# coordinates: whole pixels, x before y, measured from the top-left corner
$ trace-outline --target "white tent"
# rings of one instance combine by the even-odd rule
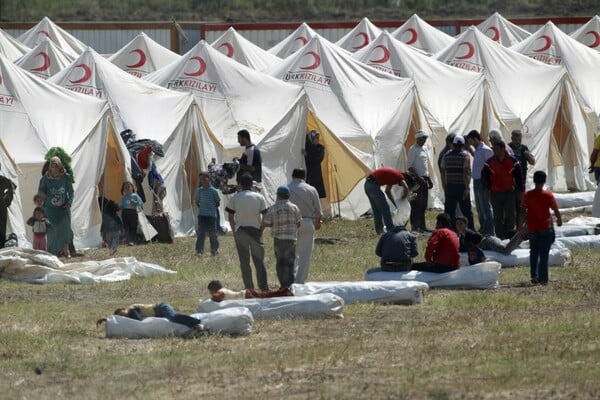
[[[600,53],[575,40],[555,26],[552,22],[548,21],[544,26],[537,31],[529,38],[511,48],[513,50],[537,60],[552,65],[561,65],[567,70],[579,92],[585,105],[600,117]],[[589,145],[591,149],[593,137],[589,137]]]
[[[162,144],[165,155],[155,159],[159,171],[164,178],[167,194],[164,200],[164,208],[169,213],[175,234],[180,235],[188,235],[194,231],[195,219],[192,204],[192,199],[197,175],[200,169],[205,168],[210,160],[203,156],[204,152],[209,153],[214,150],[192,96],[188,93],[172,91],[135,77],[122,70],[91,49],[88,49],[68,68],[51,78],[52,82],[71,90],[96,96],[108,100],[113,116],[113,122],[119,132],[128,127],[137,135],[137,139],[152,139]],[[105,196],[116,201],[120,199],[119,193],[107,192]],[[146,211],[150,211],[152,196],[147,196]],[[105,180],[115,179],[106,176]]]
[[[72,209],[72,226],[75,236],[74,240],[77,247],[88,247],[100,245],[100,215],[98,206],[96,185],[100,180],[105,168],[123,171],[123,165],[119,163],[120,159],[112,157],[111,143],[114,139],[109,123],[108,104],[104,101],[73,93],[27,73],[0,55],[0,90],[1,95],[0,120],[0,138],[18,167],[19,191],[22,201],[22,218],[26,219],[32,215],[33,205],[32,198],[37,191],[45,155],[50,147],[60,146],[72,157],[72,167],[75,177],[75,199]],[[18,220],[10,223],[16,231],[22,225]],[[23,238],[26,232],[15,231]]]
[[[600,51],[600,16],[596,15],[592,18],[585,24],[570,34],[571,37],[589,47],[597,51]]]
[[[307,23],[303,22],[298,28],[280,42],[268,50],[268,52],[283,59],[297,51],[305,45],[311,39],[317,34]]]
[[[241,35],[232,27],[231,27],[212,43],[212,47],[220,51],[227,56],[246,66],[258,71],[261,71],[280,62],[280,58],[259,47]]]
[[[180,58],[180,56],[156,42],[143,32],[141,32],[132,40],[107,59],[123,70],[137,77],[142,77],[163,67]]]
[[[438,59],[459,68],[481,72],[486,76],[500,118],[504,124],[502,132],[507,139],[512,129],[521,129],[523,133],[523,142],[529,146],[536,159],[535,170],[544,170],[549,174],[548,184],[556,190],[569,188],[578,189],[589,189],[591,184],[587,172],[588,147],[587,142],[588,135],[595,129],[589,115],[585,111],[565,70],[558,66],[549,66],[513,51],[493,41],[472,26],[456,39],[455,43],[434,56]]]
[[[383,165],[401,169],[405,168],[404,143],[408,136],[408,131],[421,123],[415,121],[421,113],[418,109],[413,80],[395,77],[354,60],[347,52],[317,35],[298,52],[282,61],[282,63],[266,71],[273,76],[303,86],[310,99],[311,114],[321,132],[331,132],[331,137],[338,137],[351,148],[356,157],[370,168],[378,167]],[[347,178],[355,179],[354,183],[366,176],[370,170],[359,165],[353,169],[356,175],[350,175],[350,161],[335,164],[342,174],[348,172]],[[351,213],[358,211],[365,211],[369,208],[363,193],[361,198],[351,198],[347,217],[357,217]]]
[[[13,61],[21,57],[31,49],[26,46],[1,29],[0,30],[0,54]]]
[[[59,48],[53,41],[45,37],[39,44],[17,60],[16,59],[15,64],[22,68],[43,79],[47,79],[65,68],[73,62],[75,57]]]
[[[270,200],[274,199],[276,187],[290,180],[292,169],[301,165],[301,149],[304,139],[306,123],[307,102],[305,93],[297,86],[286,83],[240,64],[209,45],[202,40],[180,59],[144,78],[149,81],[174,90],[192,93],[209,129],[220,146],[220,150],[213,154],[206,154],[205,157],[215,157],[219,163],[241,155],[242,150],[237,141],[237,132],[242,129],[246,129],[250,132],[252,141],[261,149],[263,161],[263,184],[265,196]],[[273,148],[279,149],[280,153],[267,150]]]
[[[18,37],[18,40],[27,46],[32,48],[41,42],[44,37],[47,37],[53,41],[63,50],[71,54],[72,56],[77,57],[80,53],[84,51],[87,46],[65,30],[61,28],[52,21],[48,17],[44,17],[40,22]]]
[[[506,47],[510,47],[531,36],[531,33],[506,19],[502,15],[497,12],[495,12],[484,21],[475,27],[478,29],[492,40]]]
[[[340,39],[335,44],[346,50],[353,52],[361,49],[368,45],[373,40],[381,34],[382,30],[373,24],[369,19],[365,17],[356,26]]]
[[[391,33],[393,37],[407,44],[430,54],[436,53],[454,42],[454,38],[429,24],[420,18],[417,14],[413,14],[405,23]]]

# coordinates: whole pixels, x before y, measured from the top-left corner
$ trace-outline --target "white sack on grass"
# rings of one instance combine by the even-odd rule
[[[30,283],[75,283],[80,284],[114,282],[128,280],[132,277],[146,277],[158,274],[173,274],[177,272],[169,270],[155,264],[140,262],[133,257],[113,258],[101,261],[89,261],[64,264],[55,256],[49,253],[32,249],[14,248],[5,248],[0,250],[0,278]]]
[[[600,235],[585,235],[587,236],[563,237],[557,237],[554,244],[558,248],[564,248],[568,249],[579,248],[600,249]]]
[[[512,253],[507,255],[493,251],[484,250],[485,255],[492,260],[496,261],[502,265],[502,267],[527,266],[529,265],[529,255],[530,253],[528,248],[524,249],[517,249],[512,251]],[[569,249],[552,247],[550,250],[548,262],[549,266],[559,266],[563,267],[569,265],[572,261],[572,257]],[[460,253],[460,261],[462,266],[467,266],[469,265],[467,253]]]
[[[360,281],[356,282],[310,282],[303,284],[292,284],[291,289],[295,296],[303,296],[322,293],[331,293],[341,297],[346,305],[358,302],[377,302],[403,304],[411,305],[418,304],[422,302],[424,292],[429,288],[427,284],[422,282],[404,281],[391,281],[379,282]]]
[[[373,268],[366,271],[365,278],[368,281],[384,281],[388,280],[425,282],[432,288],[479,289],[495,289],[499,287],[498,279],[501,268],[501,264],[494,261],[490,261],[470,266],[462,267],[457,270],[445,273],[437,273],[416,271],[398,272],[385,272],[378,268]]]
[[[284,297],[264,298],[232,300],[227,300],[220,302],[216,302],[209,299],[199,301],[197,308],[198,312],[213,312],[217,310],[235,307],[245,307],[249,309],[255,319],[302,318],[343,318],[342,310],[343,312],[344,301],[341,297],[328,293],[297,297],[296,296]]]
[[[172,322],[165,318],[149,317],[141,321],[116,315],[112,315],[107,318],[105,330],[107,338],[127,338],[131,339],[154,338],[159,338],[173,336],[185,336],[193,330],[184,325]],[[241,307],[237,307],[224,310],[218,310],[212,313],[204,313],[192,314],[192,316],[201,320],[203,325],[212,333],[236,335],[244,335],[248,334],[252,331],[253,317],[248,309]]]
[[[553,193],[556,199],[559,207],[559,209],[568,208],[582,207],[592,205],[594,197],[594,191],[587,191],[585,192],[559,193]]]

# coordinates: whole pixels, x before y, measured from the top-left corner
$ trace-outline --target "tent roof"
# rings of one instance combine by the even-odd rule
[[[589,47],[597,51],[600,51],[600,16],[596,15],[585,24],[570,34],[571,37]]]
[[[280,62],[281,59],[256,45],[241,35],[232,27],[231,27],[212,43],[212,47],[220,51],[227,56],[242,64],[258,71],[263,70]]]
[[[54,75],[65,68],[73,62],[75,57],[59,48],[53,41],[45,37],[39,44],[16,61],[15,64],[41,78],[46,79]]]
[[[268,52],[281,58],[285,58],[302,48],[306,43],[316,35],[316,32],[304,21],[298,28],[280,42],[268,50]]]
[[[529,38],[511,48],[513,50],[537,60],[553,65],[561,65],[565,67],[587,106],[594,110],[595,114],[600,115],[600,53],[575,40],[555,26],[552,22],[548,21],[544,26],[537,31]]]
[[[420,18],[417,14],[413,14],[405,23],[391,33],[393,37],[409,45],[426,52],[432,54],[437,52],[454,42],[454,38],[429,24]]]
[[[180,58],[180,56],[155,41],[143,32],[141,32],[132,40],[111,56],[108,58],[111,62],[123,70],[137,77],[142,77],[159,69]]]
[[[13,61],[21,57],[31,49],[20,42],[4,31],[5,30],[0,29],[0,53],[10,60]]]
[[[52,21],[48,17],[44,17],[40,22],[17,38],[24,44],[30,47],[34,47],[41,42],[44,37],[48,37],[58,45],[62,49],[75,57],[85,50],[86,45],[65,30],[61,28]]]
[[[119,130],[127,128],[131,129],[141,138],[151,138],[163,142],[171,136],[179,123],[193,103],[193,99],[189,94],[169,90],[165,88],[137,78],[119,68],[89,47],[68,67],[50,79],[54,83],[76,92],[83,93],[108,100],[116,119],[115,123]]]
[[[479,30],[491,39],[501,44],[506,47],[510,47],[532,35],[531,33],[506,19],[502,15],[497,12],[495,12],[484,21],[476,26]]]
[[[365,47],[383,31],[373,24],[369,19],[365,17],[351,30],[335,43],[335,44],[348,51],[353,52]]]
[[[356,52],[352,57],[366,64],[394,75],[414,79],[422,106],[434,119],[431,123],[444,127],[449,131],[454,131],[453,124],[457,119],[474,117],[477,121],[471,129],[479,128],[481,124],[481,115],[468,115],[464,112],[475,96],[482,95],[484,88],[484,76],[480,73],[463,70],[446,64],[423,54],[415,48],[405,44],[384,31],[371,43],[366,47]],[[481,102],[483,98],[478,98],[477,103]]]
[[[177,91],[192,92],[211,130],[226,149],[239,147],[237,140],[237,132],[241,129],[248,129],[255,144],[266,134],[294,107],[303,95],[302,89],[296,86],[279,80],[241,64],[215,49],[204,41],[200,41],[180,59],[145,77],[149,81]]]

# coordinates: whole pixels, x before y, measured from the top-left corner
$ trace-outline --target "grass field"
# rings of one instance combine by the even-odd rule
[[[0,399],[45,399],[68,398],[105,399],[225,398],[348,399],[366,398],[383,399],[599,399],[600,391],[600,251],[575,250],[571,267],[550,269],[550,285],[530,287],[528,266],[502,270],[499,290],[487,291],[428,290],[422,304],[411,306],[357,304],[344,307],[344,319],[255,321],[253,334],[243,337],[212,336],[196,339],[121,340],[104,338],[104,328],[95,328],[96,319],[110,314],[115,308],[137,302],[169,301],[181,312],[193,313],[199,299],[208,297],[207,282],[218,278],[228,287],[241,289],[241,279],[232,235],[220,237],[221,255],[196,258],[193,238],[177,239],[174,245],[156,244],[119,248],[119,253],[177,270],[179,274],[110,284],[84,285],[34,285],[0,280]],[[365,269],[378,264],[373,250],[377,239],[370,220],[331,221],[316,236],[343,238],[336,244],[316,246],[309,280],[361,280]],[[265,235],[270,285],[276,286],[271,238]],[[105,249],[88,250],[84,259],[103,259],[108,255]],[[424,239],[420,239],[421,255],[424,250]]]

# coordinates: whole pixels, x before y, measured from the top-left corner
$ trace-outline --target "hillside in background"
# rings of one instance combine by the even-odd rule
[[[403,20],[416,13],[422,18],[431,20],[440,19],[485,18],[497,11],[507,18],[523,17],[564,16],[593,16],[599,12],[597,0],[532,0],[526,1],[505,0],[471,1],[461,0],[456,1],[438,0],[124,0],[0,0],[0,21],[21,22],[37,22],[46,15],[55,21],[166,21],[174,18],[181,21],[248,22],[290,21],[315,21],[358,20],[365,16],[372,20]]]

